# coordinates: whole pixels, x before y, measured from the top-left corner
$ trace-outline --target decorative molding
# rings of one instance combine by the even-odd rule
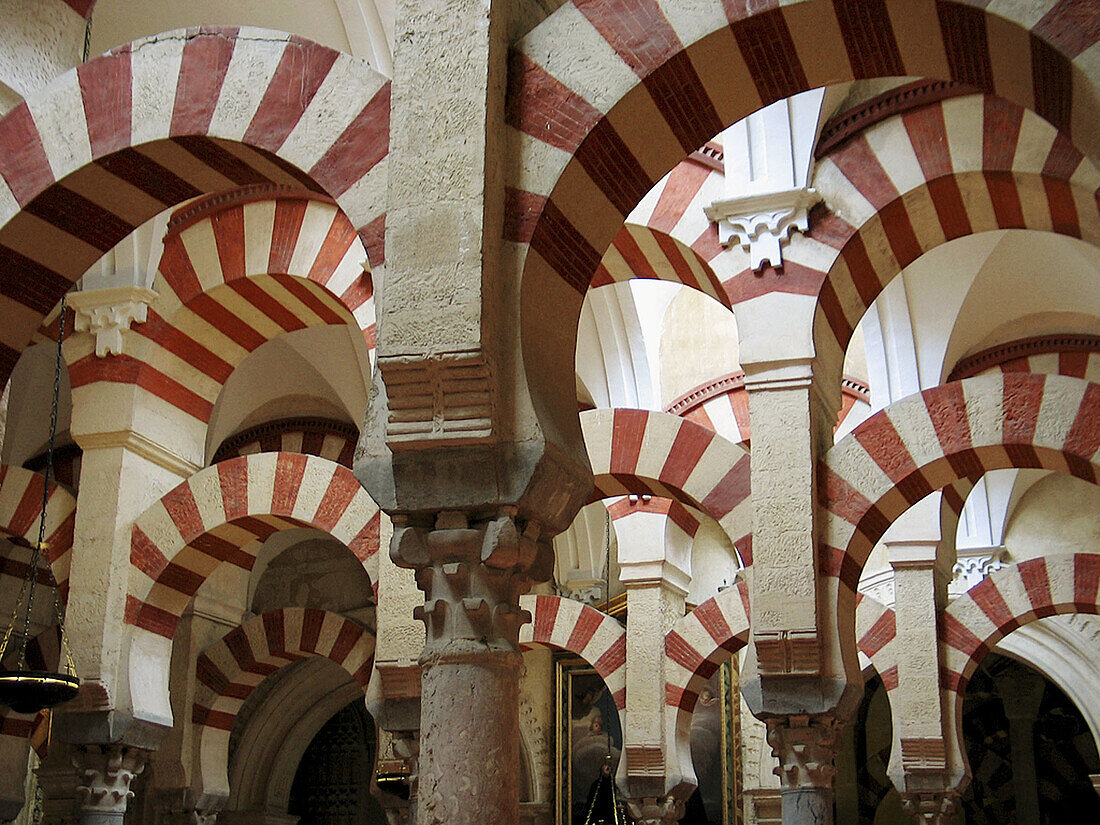
[[[760,193],[714,202],[705,208],[707,217],[718,224],[719,242],[729,247],[735,240],[750,253],[750,267],[758,273],[767,265],[781,271],[783,264],[781,246],[794,228],[804,233],[809,230],[808,210],[822,199],[816,190],[807,187]]]
[[[712,141],[710,141],[689,155],[688,160],[697,164],[724,174],[724,151],[722,146]]]
[[[753,632],[753,639],[756,649],[759,670],[762,675],[794,674],[801,675],[819,674],[820,670],[820,642],[815,629],[802,629],[774,631],[759,630]]]
[[[359,430],[355,425],[334,419],[319,417],[293,417],[270,421],[241,431],[225,439],[215,452],[211,463],[217,463],[223,460],[241,455],[241,449],[247,445],[260,442],[266,437],[300,432],[304,434],[311,434],[341,438],[353,445],[357,443],[359,436]]]
[[[159,296],[156,292],[145,287],[133,285],[74,292],[69,297],[69,303],[75,312],[74,324],[76,332],[92,332],[96,337],[95,353],[99,357],[123,354],[123,332],[129,330],[132,323],[144,323],[147,319],[149,305]]]
[[[458,443],[485,443],[493,439],[494,403],[493,370],[480,350],[464,350],[429,356],[393,355],[380,357],[377,362],[387,389],[389,414],[386,427],[387,443],[394,450]]]
[[[726,394],[745,390],[745,374],[743,370],[738,370],[703,384],[678,397],[665,408],[665,412],[680,416],[685,416],[713,398]],[[870,400],[870,389],[867,383],[853,376],[844,375],[842,379],[842,393],[869,404]]]
[[[745,372],[740,370],[703,384],[679,397],[666,407],[666,413],[682,416],[697,408],[711,398],[724,394],[731,393],[744,388]]]
[[[421,668],[417,662],[392,662],[378,661],[375,666],[381,681],[382,695],[388,700],[419,699],[421,695]]]
[[[950,98],[978,93],[974,88],[953,81],[931,80],[925,79],[902,85],[870,99],[829,119],[822,129],[814,154],[817,159],[823,158],[843,143],[873,125],[891,117]]]
[[[1073,352],[1100,352],[1100,335],[1068,333],[1023,338],[997,345],[960,359],[947,377],[948,382],[972,377],[1005,363],[1033,356],[1052,353]]]
[[[665,773],[664,756],[661,746],[652,745],[627,745],[625,749],[626,761],[626,772],[629,777],[663,777]]]
[[[317,201],[335,206],[335,201],[326,194],[293,186],[288,184],[259,183],[219,192],[200,197],[175,211],[168,222],[165,238],[176,235],[203,219],[232,207],[260,201],[281,198],[288,198]]]
[[[881,604],[887,607],[893,607],[895,602],[895,588],[894,571],[891,566],[875,573],[863,576],[860,580],[858,587],[858,591],[874,599]]]
[[[78,444],[83,451],[108,448],[123,447],[153,463],[185,479],[199,471],[202,467],[140,434],[129,430],[79,435],[77,439]]]
[[[946,746],[943,738],[933,737],[904,737],[900,739],[902,763],[905,772],[942,772],[946,770]]]

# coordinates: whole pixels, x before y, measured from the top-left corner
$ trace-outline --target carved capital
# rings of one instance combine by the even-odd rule
[[[153,290],[138,286],[126,286],[75,292],[69,298],[69,304],[75,312],[75,329],[79,332],[92,332],[96,339],[96,356],[101,357],[123,354],[123,332],[128,331],[132,323],[142,323],[146,322],[149,305],[159,296]]]
[[[673,825],[681,820],[685,812],[684,802],[673,796],[664,797],[647,797],[627,799],[626,805],[635,823],[642,825]]]
[[[478,641],[500,651],[518,651],[518,628],[532,617],[519,606],[519,597],[528,591],[533,580],[544,580],[552,568],[553,553],[549,542],[540,538],[540,526],[535,522],[521,523],[509,507],[495,519],[472,522],[460,511],[444,511],[437,516],[434,527],[411,526],[403,517],[395,517],[395,528],[391,543],[391,557],[398,566],[415,569],[417,585],[425,593],[425,602],[414,614],[427,625],[426,654],[456,640]]]
[[[808,210],[822,198],[813,188],[797,188],[785,190],[751,194],[741,197],[714,202],[705,210],[709,219],[718,223],[719,240],[723,245],[740,244],[750,255],[750,266],[756,272],[769,265],[778,270],[783,266],[781,245],[788,237],[791,230],[808,231]]]
[[[77,789],[79,806],[82,810],[103,813],[124,813],[129,799],[134,795],[131,789],[132,780],[144,770],[149,753],[145,750],[115,744],[102,746],[92,745],[79,747],[72,754],[73,764],[81,775]]]
[[[917,793],[905,792],[901,794],[903,808],[923,825],[946,825],[958,808],[959,795],[955,791],[934,791]]]
[[[772,748],[772,753],[781,763],[773,772],[780,777],[783,790],[810,788],[831,788],[836,771],[834,763],[837,750],[839,727],[833,718],[812,718],[805,715],[767,720],[767,739]]]

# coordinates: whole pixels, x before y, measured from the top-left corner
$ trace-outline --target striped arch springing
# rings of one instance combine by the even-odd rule
[[[282,333],[323,325],[354,325],[365,332],[364,348],[373,344],[374,307],[371,279],[363,269],[366,254],[351,224],[337,206],[316,198],[288,196],[229,204],[209,209],[190,222],[170,223],[153,288],[159,295],[149,309],[147,322],[133,325],[133,343],[127,352],[104,360],[91,352],[91,340],[78,340],[70,346],[72,388],[98,381],[133,383],[204,423],[208,423],[221,390],[237,365],[252,351]],[[83,358],[75,348],[84,346]]]
[[[1097,203],[1100,175],[1063,134],[1033,113],[998,98],[973,96],[940,102],[881,122],[850,140],[819,163],[813,182],[836,212],[810,234],[817,241],[793,245],[791,253],[821,285],[814,330],[819,352],[840,359],[858,322],[884,287],[905,267],[936,246],[959,237],[999,229],[1030,229],[1051,232],[1100,243],[1100,215]]]
[[[366,692],[373,664],[375,637],[363,627],[338,614],[316,609],[291,607],[275,610],[252,618],[231,631],[200,654],[196,663],[196,689],[191,718],[196,728],[197,764],[201,772],[201,791],[216,793],[228,791],[229,740],[238,712],[253,690],[266,678],[288,664],[309,657],[327,658],[342,668]]]
[[[135,228],[168,206],[203,194],[251,184],[276,184],[322,191],[335,198],[361,238],[374,267],[381,264],[389,120],[389,83],[360,60],[292,35],[258,29],[206,27],[153,36],[116,49],[64,73],[0,120],[0,255],[7,285],[0,306],[8,322],[0,333],[0,374],[6,378],[27,341],[72,282]]]
[[[0,470],[0,533],[31,543],[38,541],[38,530],[42,509],[44,476],[17,466],[1,465]],[[74,535],[76,500],[68,491],[51,481],[46,509],[46,535],[47,551],[54,579],[64,595],[67,591],[68,579]],[[31,549],[17,546],[2,562],[0,574],[21,580],[25,578],[31,558]],[[39,575],[39,583],[52,584],[42,569]]]
[[[827,513],[822,538],[822,562],[826,572],[854,591],[868,553],[896,517],[932,491],[997,468],[1036,468],[1062,471],[1096,484],[1100,438],[1100,386],[1069,377],[1011,373],[980,376],[946,384],[901,400],[874,415],[828,451],[821,464],[819,487]]]
[[[702,687],[725,661],[747,643],[750,628],[748,587],[746,581],[742,580],[704,602],[678,621],[665,637],[666,677],[665,704],[689,716],[694,710]]]
[[[1092,157],[1100,159],[1100,134],[1095,129],[1098,78],[1072,63],[1100,37],[1100,32],[1077,24],[1077,3],[1061,0],[1036,19],[1010,6],[993,13],[964,2],[896,3],[808,0],[762,5],[706,0],[686,4],[672,0],[656,0],[642,4],[610,0],[567,1],[516,45],[511,57],[506,115],[524,159],[508,183],[506,237],[526,248],[521,300],[524,358],[537,405],[562,419],[571,413],[573,339],[561,331],[575,329],[582,299],[603,253],[632,209],[669,170],[721,130],[764,105],[809,89],[854,79],[914,76],[957,81],[1032,109]],[[578,43],[586,56],[577,60]]]
[[[604,254],[591,281],[592,288],[634,279],[658,280],[681,284],[704,293],[729,308],[730,304],[724,288],[709,264],[694,251],[675,238],[651,227],[626,224],[615,237],[611,245]]]
[[[532,621],[522,626],[520,632],[520,643],[524,645],[539,644],[570,652],[582,658],[592,666],[604,681],[620,713],[626,708],[626,636],[624,627],[610,616],[575,600],[550,595],[526,595],[521,597],[521,607],[532,613]]]
[[[954,729],[961,743],[962,704],[968,682],[983,658],[1004,636],[1025,624],[1047,616],[1070,613],[1100,614],[1100,554],[1077,554],[1033,559],[1003,568],[991,574],[949,605],[939,616],[939,639],[941,655],[941,686],[950,698],[945,704],[948,725]]]
[[[673,499],[699,510],[717,520],[736,544],[751,533],[751,513],[749,457],[746,451],[709,429],[672,414],[632,409],[598,409],[581,413],[581,423],[596,484],[595,499],[634,493]]]
[[[346,545],[365,566],[373,584],[377,582],[377,553],[379,538],[379,510],[348,469],[324,458],[290,453],[259,453],[225,461],[197,473],[158,500],[135,521],[132,529],[130,582],[126,610],[126,623],[170,640],[185,607],[209,575],[223,562],[251,571],[259,544],[277,530],[299,527],[321,529]]]
[[[898,686],[898,672],[897,655],[893,644],[895,640],[897,629],[895,612],[866,594],[858,593],[856,597],[857,602],[856,615],[856,635],[858,649],[869,659],[882,680],[887,690],[892,690]]]

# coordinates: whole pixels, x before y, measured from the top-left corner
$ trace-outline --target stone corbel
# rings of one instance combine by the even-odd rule
[[[68,302],[75,312],[75,329],[79,332],[92,332],[95,336],[97,357],[123,354],[123,332],[129,330],[132,323],[144,323],[147,319],[149,305],[159,296],[155,291],[141,286],[124,286],[76,292],[69,296]]]
[[[781,246],[794,228],[804,233],[809,230],[808,210],[822,198],[813,188],[798,188],[753,194],[731,199],[716,201],[705,208],[708,218],[718,224],[719,242],[729,247],[735,240],[750,253],[750,267],[758,274],[767,265],[782,271],[783,263]]]
[[[1002,568],[1005,549],[1002,545],[993,547],[957,548],[957,560],[952,571],[953,578],[948,588],[949,596],[955,598],[962,595],[990,574]]]

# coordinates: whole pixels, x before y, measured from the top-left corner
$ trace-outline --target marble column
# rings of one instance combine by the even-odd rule
[[[1018,825],[1039,825],[1040,817],[1037,770],[1035,760],[1035,724],[1043,695],[1044,681],[1038,674],[1029,674],[1025,677],[1001,678],[997,680],[998,693],[1002,699],[1009,726],[1014,793],[1016,802],[1016,813]]]
[[[430,526],[413,525],[404,517],[396,517],[390,553],[397,564],[415,569],[418,587],[424,592],[424,604],[415,612],[426,624],[426,642],[421,658],[421,724],[417,821],[421,825],[513,825],[519,817],[519,741],[518,686],[522,661],[518,645],[519,626],[531,618],[518,604],[519,596],[530,587],[532,566],[548,571],[551,550],[547,542],[538,542],[538,525],[522,525],[508,508],[491,520],[471,520],[464,511],[441,511]]]

